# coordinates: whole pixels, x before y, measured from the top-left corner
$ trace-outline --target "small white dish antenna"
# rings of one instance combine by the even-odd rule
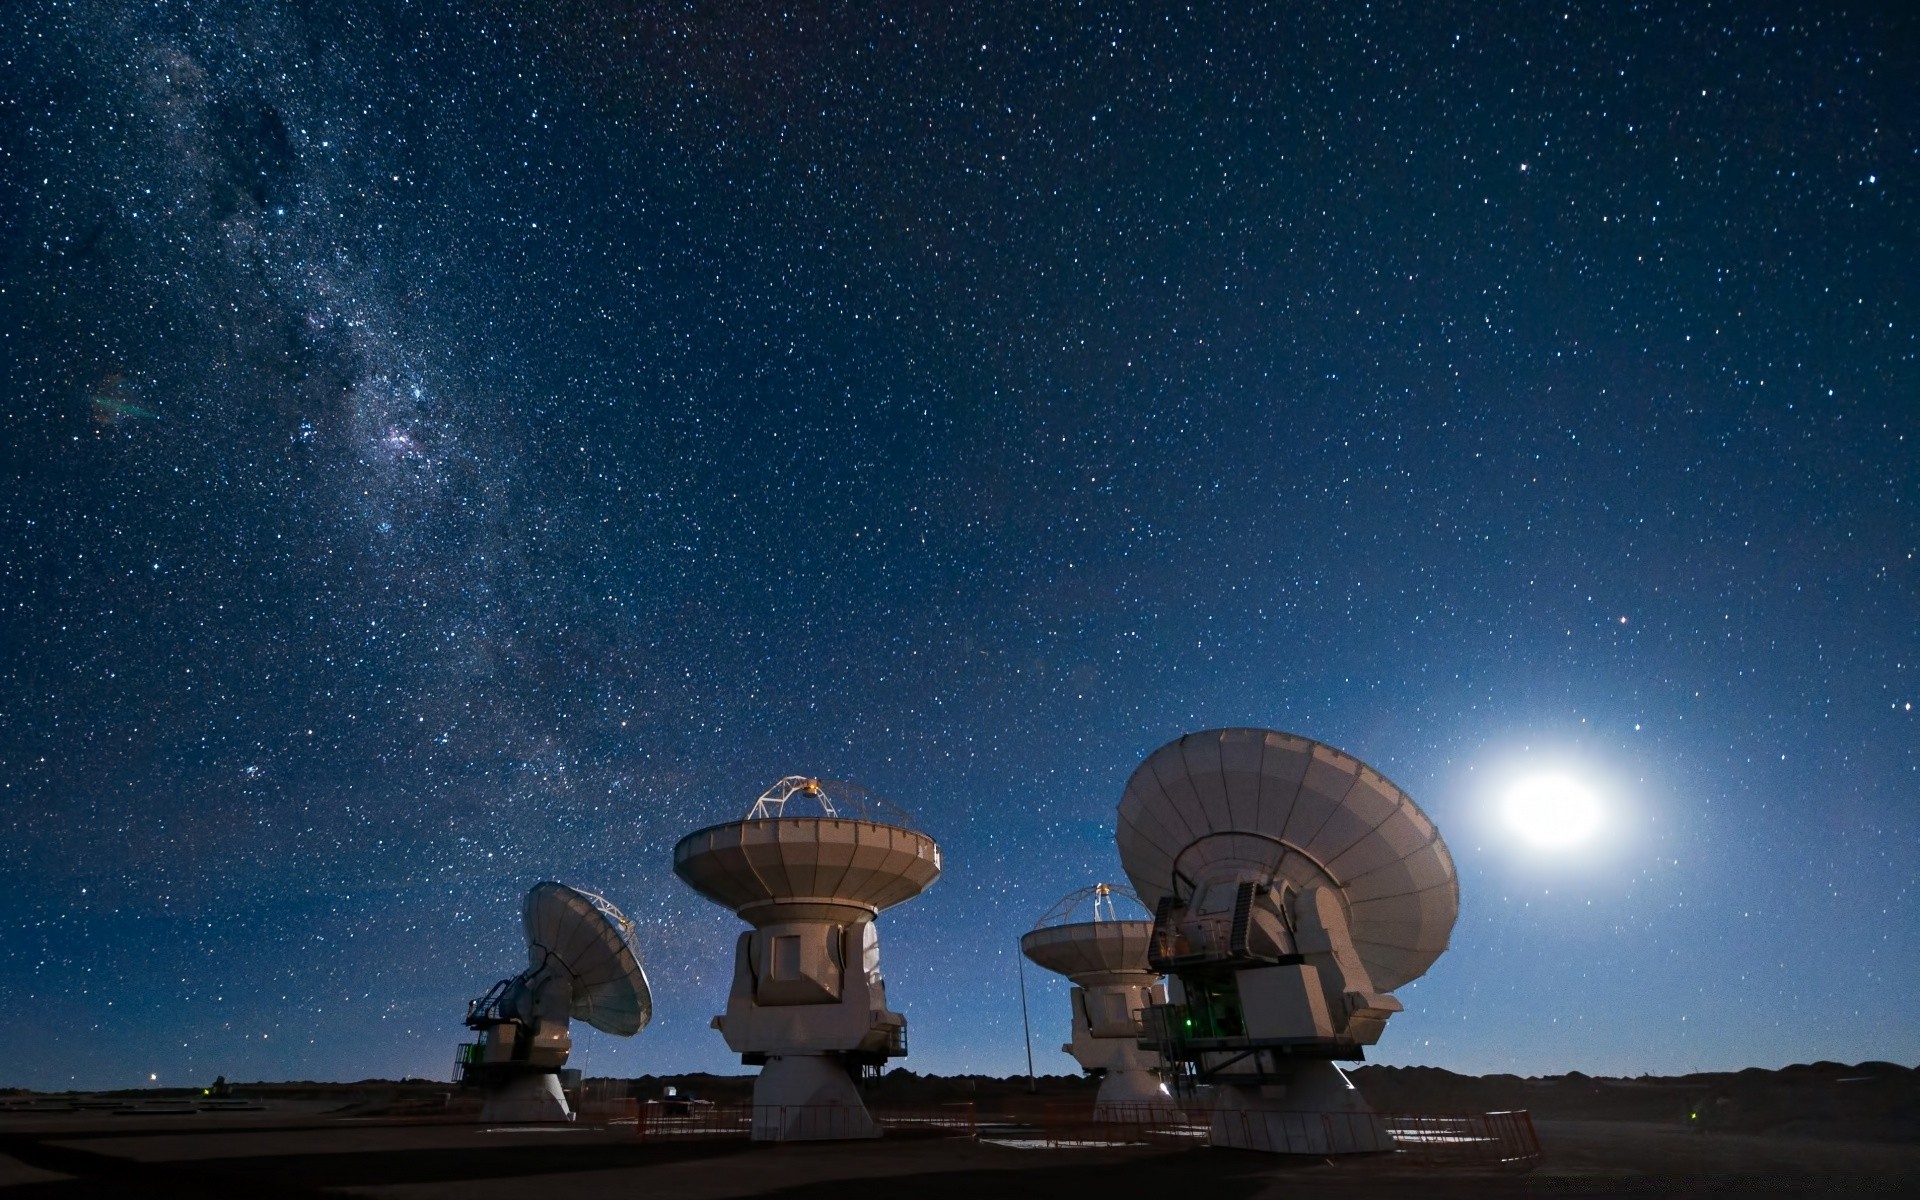
[[[1071,892],[1058,901],[1020,941],[1021,954],[1042,968],[1065,976],[1075,985],[1070,993],[1071,1041],[1060,1048],[1100,1081],[1094,1112],[1095,1120],[1139,1121],[1148,1114],[1164,1120],[1178,1114],[1164,1080],[1161,1055],[1142,1046],[1142,1012],[1167,1002],[1161,974],[1148,963],[1154,923],[1130,888],[1100,882]],[[1122,902],[1129,913],[1123,917],[1115,900]]]
[[[465,1023],[480,1035],[478,1041],[461,1047],[458,1082],[487,1090],[482,1121],[516,1123],[573,1120],[558,1078],[571,1050],[570,1020],[578,1019],[615,1036],[631,1036],[647,1026],[652,1014],[651,994],[634,938],[635,924],[601,895],[549,881],[531,888],[522,907],[529,966],[517,976],[499,981],[486,994],[470,1003]]]
[[[523,920],[529,951],[529,973],[536,981],[544,976],[566,980],[570,996],[569,1015],[615,1036],[634,1036],[650,1022],[652,1012],[651,993],[634,939],[636,924],[601,895],[547,881],[530,890],[524,906]]]

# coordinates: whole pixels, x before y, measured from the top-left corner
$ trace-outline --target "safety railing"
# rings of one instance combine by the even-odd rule
[[[1542,1155],[1537,1135],[1527,1111],[1457,1114],[1332,1113],[1250,1108],[1210,1108],[1198,1102],[1177,1100],[1167,1103],[1104,1105],[1092,1110],[1076,1105],[1047,1105],[1041,1120],[1044,1137],[1051,1146],[1182,1145],[1206,1144],[1275,1153],[1319,1156],[1352,1153],[1392,1154],[1399,1161],[1414,1165],[1526,1168],[1540,1162]]]
[[[972,1102],[957,1102],[932,1106],[876,1109],[871,1112],[888,1136],[915,1136],[974,1139],[978,1136],[976,1108]]]
[[[1543,1153],[1529,1112],[1525,1110],[1466,1114],[1395,1114],[1384,1118],[1397,1152],[1414,1162],[1432,1165],[1453,1165],[1529,1167],[1541,1162]]]
[[[978,1131],[973,1103],[963,1103],[917,1108],[883,1108],[870,1110],[833,1105],[678,1104],[651,1100],[638,1107],[635,1136],[642,1141],[668,1141],[748,1139],[771,1141],[849,1140],[881,1136],[902,1137],[975,1138]]]
[[[1213,1111],[1209,1134],[1210,1145],[1273,1153],[1316,1156],[1361,1153],[1388,1153],[1397,1149],[1386,1116],[1374,1113],[1336,1112],[1304,1112],[1260,1109],[1220,1108]]]
[[[636,1114],[636,1136],[643,1140],[701,1140],[750,1136],[753,1122],[752,1105],[717,1105],[710,1102],[681,1102],[652,1100],[639,1105]]]
[[[1048,1104],[1043,1108],[1040,1122],[1047,1144],[1058,1147],[1104,1146],[1137,1144],[1202,1145],[1208,1138],[1211,1113],[1203,1106],[1186,1106],[1176,1103],[1137,1103],[1101,1105],[1091,1111],[1082,1105]]]

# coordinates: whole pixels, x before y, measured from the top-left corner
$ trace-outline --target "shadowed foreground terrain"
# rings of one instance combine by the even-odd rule
[[[1365,1066],[1350,1075],[1377,1109],[1397,1112],[1528,1110],[1539,1120],[1641,1121],[1720,1132],[1741,1132],[1897,1142],[1920,1140],[1920,1071],[1881,1061],[1854,1065],[1823,1062],[1770,1071],[1755,1068],[1733,1073],[1706,1073],[1675,1077],[1595,1078],[1578,1073],[1530,1079],[1507,1075],[1467,1077],[1434,1068]]]
[[[185,1093],[140,1092],[90,1098],[13,1096],[0,1119],[0,1182],[9,1197],[156,1196],[271,1196],[515,1197],[564,1191],[569,1197],[640,1196],[709,1200],[753,1196],[817,1200],[910,1195],[916,1200],[1013,1200],[1093,1193],[1200,1192],[1224,1200],[1272,1196],[1539,1196],[1892,1193],[1920,1186],[1920,1074],[1897,1065],[1868,1063],[1853,1067],[1830,1064],[1672,1079],[1462,1077],[1422,1068],[1361,1068],[1354,1078],[1382,1111],[1440,1111],[1524,1107],[1534,1111],[1546,1158],[1531,1172],[1410,1169],[1388,1157],[1319,1161],[1198,1148],[1043,1148],[1032,1127],[1044,1106],[1090,1103],[1088,1081],[1052,1076],[1030,1094],[1026,1079],[941,1079],[894,1072],[870,1088],[876,1107],[972,1100],[981,1115],[980,1141],[888,1138],[879,1142],[758,1146],[738,1142],[640,1144],[614,1101],[598,1103],[572,1128],[484,1128],[448,1085],[428,1082],[242,1085],[226,1111],[200,1111]],[[668,1084],[723,1103],[743,1097],[743,1077],[681,1077],[671,1080],[589,1081],[588,1093],[655,1095]]]

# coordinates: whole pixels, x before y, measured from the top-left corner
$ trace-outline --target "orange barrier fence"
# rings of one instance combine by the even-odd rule
[[[1200,1103],[1175,1101],[1170,1104],[1107,1105],[1091,1111],[1081,1106],[1048,1105],[1041,1120],[1045,1139],[1051,1146],[1105,1146],[1139,1144],[1227,1146],[1281,1154],[1322,1155],[1346,1153],[1391,1153],[1410,1164],[1527,1167],[1538,1163],[1543,1155],[1529,1114],[1525,1111],[1461,1114],[1333,1113],[1242,1108],[1211,1109]]]
[[[915,1109],[896,1108],[864,1110],[832,1105],[728,1105],[650,1101],[638,1107],[635,1137],[649,1141],[745,1139],[780,1141],[857,1139],[878,1136],[972,1138],[978,1135],[973,1103],[962,1103]]]

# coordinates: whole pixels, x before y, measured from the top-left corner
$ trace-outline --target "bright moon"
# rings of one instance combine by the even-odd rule
[[[1523,838],[1537,847],[1552,849],[1570,848],[1588,840],[1598,828],[1601,818],[1600,805],[1591,791],[1574,780],[1558,775],[1539,775],[1522,780],[1505,797],[1504,812],[1509,825]]]

